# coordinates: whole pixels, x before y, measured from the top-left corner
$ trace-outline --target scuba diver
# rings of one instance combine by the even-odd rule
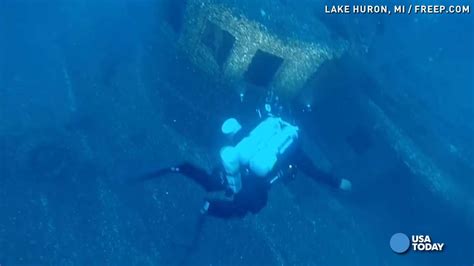
[[[227,138],[229,143],[221,149],[219,153],[221,161],[217,167],[210,173],[203,169],[188,162],[154,171],[143,176],[140,180],[149,180],[171,174],[180,174],[193,180],[207,191],[208,195],[200,212],[205,215],[223,218],[238,218],[243,217],[249,213],[255,214],[264,208],[267,202],[269,190],[272,184],[278,180],[292,180],[298,171],[319,182],[324,183],[331,187],[347,191],[351,190],[351,182],[346,179],[337,177],[318,168],[303,150],[298,139],[299,131],[298,127],[271,113],[272,105],[267,102],[264,108],[268,116],[250,131],[244,130],[236,118],[229,118],[222,124],[221,131]],[[262,117],[260,110],[256,111]]]
[[[289,123],[278,116],[273,116],[270,112],[272,106],[266,104],[265,109],[269,115],[249,132],[243,129],[239,122],[234,118],[227,119],[221,126],[221,131],[227,138],[228,143],[219,150],[220,162],[211,173],[191,163],[187,162],[157,170],[143,176],[138,180],[145,181],[161,177],[171,174],[180,174],[196,182],[208,193],[194,227],[191,242],[185,245],[185,253],[181,258],[179,265],[188,265],[192,254],[196,249],[206,218],[210,216],[227,219],[234,218],[242,218],[250,213],[255,214],[262,210],[267,204],[269,189],[278,180],[289,181],[295,178],[296,172],[300,171],[307,176],[332,187],[346,191],[351,190],[351,182],[346,179],[337,177],[318,168],[303,150],[298,139],[299,128]]]

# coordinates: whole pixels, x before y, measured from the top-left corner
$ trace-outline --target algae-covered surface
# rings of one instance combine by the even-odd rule
[[[320,31],[314,25],[324,24],[324,39],[329,47],[342,39],[350,45],[344,54],[325,63],[303,86],[313,92],[312,97],[301,96],[285,103],[300,128],[304,148],[319,167],[352,181],[353,189],[347,193],[328,187],[300,173],[290,182],[277,182],[272,186],[267,206],[258,214],[250,214],[241,219],[226,220],[208,217],[197,229],[198,214],[206,194],[198,185],[177,174],[146,182],[134,182],[142,173],[188,160],[210,171],[218,162],[218,151],[222,144],[219,125],[230,116],[240,117],[244,128],[259,119],[255,111],[265,100],[265,88],[248,86],[243,99],[234,85],[226,83],[196,65],[182,45],[179,18],[185,19],[186,2],[157,1],[58,1],[3,1],[0,7],[0,265],[469,265],[473,263],[473,171],[472,157],[474,128],[469,101],[472,96],[472,49],[472,26],[461,17],[437,19],[421,17],[398,21],[367,17],[354,17],[321,19],[320,5],[307,1],[210,1],[239,12],[252,21],[266,25],[271,33],[305,42],[317,41]],[[400,256],[390,249],[390,237],[399,231],[409,235],[430,235],[433,242],[445,242],[445,251],[437,253],[412,252]],[[429,25],[447,36],[443,43],[421,29]],[[414,30],[403,32],[395,25],[415,25]],[[396,60],[385,53],[403,47]],[[429,72],[434,82],[414,76]],[[432,61],[446,66],[459,65],[458,69],[433,66]],[[426,42],[416,37],[420,32],[427,35]],[[382,20],[385,26],[367,26]],[[457,41],[465,38],[465,47]],[[425,58],[420,51],[432,55]]]

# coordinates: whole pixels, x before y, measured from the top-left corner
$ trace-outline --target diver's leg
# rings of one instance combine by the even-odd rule
[[[232,199],[228,198],[207,198],[206,202],[201,210],[201,213],[205,213],[211,216],[222,218],[243,218],[248,212],[255,214],[261,211],[266,206],[268,199],[268,185],[258,179],[253,178],[259,182],[251,182],[247,181],[240,192],[234,195]]]
[[[207,191],[216,191],[225,189],[225,183],[223,179],[219,176],[215,170],[212,175],[205,170],[190,163],[186,162],[176,166],[164,168],[148,173],[144,175],[137,180],[141,181],[145,181],[157,178],[173,173],[178,173],[183,175],[193,180],[203,187]]]
[[[238,204],[234,201],[218,199],[207,199],[200,213],[207,215],[225,219],[234,218],[240,218],[246,216],[247,210]]]
[[[213,174],[210,174],[205,170],[194,165],[190,163],[184,163],[175,167],[175,171],[193,180],[204,188],[208,192],[224,190],[226,188],[225,184],[225,180],[218,174],[218,171],[213,171]]]
[[[166,175],[177,172],[175,168],[176,167],[168,167],[160,169],[147,173],[146,173],[141,176],[135,180],[137,182],[146,181],[158,178],[163,176]]]

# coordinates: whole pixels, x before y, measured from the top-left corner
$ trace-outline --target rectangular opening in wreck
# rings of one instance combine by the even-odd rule
[[[283,58],[277,56],[270,53],[265,52],[259,49],[255,54],[247,70],[244,75],[244,78],[249,82],[255,85],[265,87],[269,85],[273,79],[276,73],[284,61]]]
[[[202,37],[202,42],[210,51],[219,66],[222,67],[225,62],[229,56],[232,49],[234,45],[236,39],[232,34],[225,30],[224,30],[214,23],[208,20]]]

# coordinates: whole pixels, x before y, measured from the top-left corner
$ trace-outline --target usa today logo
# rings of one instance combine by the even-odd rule
[[[429,235],[411,235],[411,240],[407,235],[403,233],[396,233],[391,237],[390,242],[390,247],[395,253],[402,254],[406,252],[411,248],[413,251],[420,252],[439,252],[443,251],[445,243],[433,242]]]

